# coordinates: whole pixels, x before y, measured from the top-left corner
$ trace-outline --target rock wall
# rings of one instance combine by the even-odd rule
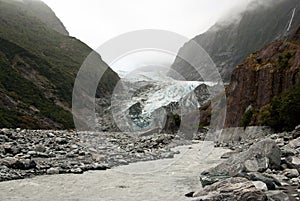
[[[285,41],[276,41],[262,49],[262,50],[249,56],[246,60],[233,71],[231,82],[226,90],[227,98],[227,113],[225,125],[227,127],[233,127],[240,126],[243,117],[246,111],[250,109],[254,110],[258,110],[267,104],[270,103],[273,97],[277,96],[294,85],[300,83],[300,46],[296,39],[299,34],[299,29],[294,35],[291,40]],[[252,119],[251,124],[258,125],[260,124],[259,119]]]

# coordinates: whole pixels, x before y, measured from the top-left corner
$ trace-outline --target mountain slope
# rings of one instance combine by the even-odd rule
[[[0,127],[46,128],[73,128],[73,119],[70,112],[72,95],[74,81],[78,71],[84,60],[92,51],[89,47],[75,38],[68,36],[62,25],[59,29],[56,25],[60,23],[51,10],[43,6],[43,10],[49,10],[44,12],[44,19],[39,18],[40,14],[34,11],[44,4],[39,1],[14,1],[0,0],[0,72],[1,70],[0,79],[0,113]],[[112,93],[114,86],[119,79],[118,75],[109,68],[105,63],[100,60],[99,68],[108,69],[100,81],[96,96],[108,96]],[[57,22],[54,27],[50,22]]]
[[[194,62],[201,61],[201,57],[199,60],[199,55],[193,55],[193,50],[192,45],[193,41],[202,46],[208,53],[218,68],[224,81],[229,82],[233,69],[240,63],[250,54],[262,48],[276,39],[283,38],[288,32],[289,24],[291,21],[291,26],[289,30],[295,29],[300,22],[300,2],[297,0],[287,0],[281,1],[273,0],[267,5],[263,5],[264,2],[256,0],[249,4],[245,12],[241,13],[240,20],[231,22],[231,23],[223,21],[216,23],[213,27],[203,34],[197,36],[193,39],[185,44],[179,51],[178,55],[183,55],[190,54]],[[201,76],[186,62],[179,57],[178,56],[171,67],[185,77],[186,80],[201,80]]]
[[[300,123],[299,117],[300,113],[300,42],[299,38],[300,34],[300,27],[296,32],[288,37],[288,40],[279,40],[274,42],[257,52],[252,54],[241,64],[233,71],[231,82],[227,89],[227,106],[226,127],[230,127],[267,124],[277,130],[291,130]]]

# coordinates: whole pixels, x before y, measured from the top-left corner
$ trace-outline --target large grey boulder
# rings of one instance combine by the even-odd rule
[[[276,169],[280,169],[281,159],[281,151],[274,141],[268,139],[259,142],[251,146],[248,150],[235,155],[234,155],[222,163],[215,167],[208,170],[209,171],[202,172],[202,175],[209,175],[224,174],[230,176],[236,176],[243,172],[262,171],[266,170],[267,168]]]
[[[234,178],[230,178],[219,181],[209,186],[204,187],[203,189],[193,194],[194,197],[200,197],[196,200],[208,201],[227,200],[235,200],[262,201],[267,201],[267,197],[265,193],[262,191],[256,188],[254,184],[250,181],[244,178],[238,177],[232,177]]]

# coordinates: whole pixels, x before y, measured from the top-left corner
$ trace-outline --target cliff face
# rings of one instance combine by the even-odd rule
[[[0,0],[0,127],[16,127],[36,129],[57,129],[74,128],[73,117],[71,113],[71,106],[73,87],[77,73],[86,58],[93,50],[75,38],[69,37],[61,22],[57,19],[52,11],[40,1],[26,0],[22,1]],[[107,69],[100,82],[97,91],[97,97],[103,97],[111,95],[115,85],[119,79],[118,75],[109,68],[106,63],[102,61],[100,55],[96,55],[99,69]],[[42,13],[36,12],[40,8],[46,12],[42,19]]]
[[[286,91],[292,86],[300,84],[300,56],[299,29],[295,34],[291,36],[289,40],[285,41],[275,41],[258,52],[250,55],[247,59],[234,70],[231,78],[231,82],[227,89],[227,106],[226,127],[232,127],[241,126],[243,119],[248,111],[252,111],[247,124],[259,125],[262,123],[259,117],[259,112],[262,108],[271,103],[272,99]]]
[[[201,61],[200,55],[193,55],[193,50],[192,45],[193,41],[202,46],[212,58],[219,70],[224,81],[229,83],[233,69],[240,63],[250,54],[260,49],[277,39],[284,38],[289,31],[295,29],[300,22],[300,3],[298,0],[270,1],[268,5],[264,5],[264,1],[255,0],[247,6],[249,7],[245,12],[241,13],[240,20],[231,22],[219,22],[203,34],[197,36],[193,39],[185,44],[179,51],[178,55],[191,55],[193,62]],[[179,57],[177,57],[172,66],[172,68],[182,75],[187,80],[201,80],[201,76],[195,71],[193,67]],[[288,26],[291,21],[291,27]],[[198,67],[202,64],[200,62]]]

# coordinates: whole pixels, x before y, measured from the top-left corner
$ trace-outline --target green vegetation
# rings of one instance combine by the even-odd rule
[[[16,1],[0,0],[0,127],[46,128],[74,128],[72,115],[67,108],[71,108],[73,85],[78,71],[86,57],[93,51],[87,46],[75,38],[60,33],[50,28],[54,26],[63,32],[62,27],[58,27],[59,19],[52,19],[55,15],[41,2],[33,1],[28,5]],[[98,97],[111,94],[115,85],[119,78],[104,62],[99,63],[99,68],[108,68],[101,80],[96,94]],[[43,19],[38,18],[42,13],[35,13],[37,8],[43,7]],[[35,10],[29,10],[37,2]],[[50,16],[44,16],[46,12]],[[33,107],[37,110],[29,109]],[[53,24],[44,24],[49,22]]]
[[[265,113],[263,116],[263,122],[277,131],[288,131],[292,130],[299,124],[300,124],[300,85],[297,85],[292,87],[288,90],[280,95],[281,96],[274,97],[270,105],[270,106],[265,109]]]
[[[251,123],[252,119],[254,113],[252,109],[250,109],[246,111],[243,116],[241,122],[242,127],[244,127],[244,129]]]
[[[290,58],[291,60],[292,54],[290,52],[286,52],[282,57],[281,54],[278,58],[279,66],[281,69],[288,68],[290,66],[289,63]]]

